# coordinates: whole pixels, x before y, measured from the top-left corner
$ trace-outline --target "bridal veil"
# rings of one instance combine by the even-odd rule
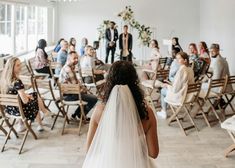
[[[154,166],[150,166],[150,160],[148,154],[148,150],[144,132],[134,99],[130,90],[127,85],[116,85],[112,90],[108,101],[106,105],[94,137],[90,147],[83,164],[83,168],[149,168]]]

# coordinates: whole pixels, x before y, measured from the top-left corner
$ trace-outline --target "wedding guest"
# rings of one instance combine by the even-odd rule
[[[180,51],[180,49],[178,48],[176,48],[172,50],[172,62],[170,66],[169,77],[169,81],[172,83],[174,80],[174,78],[176,74],[180,67],[180,66],[176,58],[176,56]]]
[[[183,50],[180,45],[179,42],[179,38],[177,37],[173,37],[172,40],[172,50],[176,48],[179,48],[181,52],[182,50],[183,52]]]
[[[54,52],[58,53],[60,51],[61,47],[60,43],[65,40],[63,39],[65,38],[61,38],[58,42],[55,48],[54,47]]]
[[[150,58],[150,62],[149,60],[148,64],[144,65],[144,68],[152,70],[154,70],[154,71],[158,69],[159,61],[160,58],[162,57],[160,53],[159,48],[158,41],[154,39],[152,41],[151,39],[150,45],[151,51]],[[144,71],[141,78],[144,80],[147,80],[148,78],[146,73]]]
[[[161,90],[161,111],[156,113],[161,118],[166,119],[167,117],[167,102],[170,102],[175,104],[179,104],[183,102],[184,98],[182,95],[183,92],[184,94],[187,85],[195,83],[194,82],[194,73],[191,67],[189,67],[189,59],[188,55],[184,52],[179,52],[176,56],[176,58],[180,67],[175,76],[172,84],[165,83],[163,86],[163,88]]]
[[[228,64],[227,60],[223,57],[221,56],[220,52],[220,48],[219,44],[217,44],[213,43],[212,45],[211,43],[210,49],[211,59],[210,70],[213,74],[212,79],[220,79],[226,76],[230,76],[230,73]],[[228,92],[233,90],[231,85],[227,85],[226,90]]]
[[[123,60],[129,61],[132,62],[132,42],[133,44],[132,36],[129,32],[128,34],[128,27],[129,26],[125,25],[123,27],[123,32],[124,33],[120,34],[119,39],[119,43],[120,55],[120,59]]]
[[[97,55],[97,51],[99,48],[99,41],[94,41],[93,44],[93,50],[94,48],[93,52],[93,56],[95,60],[95,69],[100,70],[106,70],[104,71],[108,72],[111,66],[111,64],[106,64],[101,60],[99,59]]]
[[[76,39],[72,37],[71,39],[70,37],[69,46],[69,51],[75,51],[76,49]]]
[[[85,48],[88,44],[88,39],[84,37],[85,38],[82,38],[80,52],[80,56],[84,56],[85,52]]]
[[[61,83],[74,84],[81,84],[76,75],[75,67],[78,63],[78,55],[75,51],[71,51],[68,56],[67,61],[63,68],[62,67],[59,79],[59,80]],[[88,103],[85,107],[84,110],[85,114],[87,114],[93,107],[96,103],[97,101],[97,97],[93,95],[89,94],[86,93],[86,89],[83,88],[81,94],[82,100]],[[64,95],[65,100],[68,101],[74,101],[78,100],[78,95],[76,94],[66,94],[68,95]],[[71,119],[76,119],[76,117],[80,117],[81,113],[80,112],[80,107],[78,107],[73,114],[72,113]]]
[[[32,121],[37,120],[38,124],[37,130],[39,131],[43,131],[44,129],[42,123],[41,117],[43,117],[39,115],[51,115],[51,112],[47,109],[45,107],[42,100],[37,94],[36,92],[29,93],[29,94],[25,92],[25,88],[23,83],[22,82],[19,77],[19,75],[21,71],[21,64],[20,60],[16,57],[11,57],[13,58],[8,59],[3,71],[1,78],[2,83],[1,84],[1,93],[4,94],[12,94],[17,95],[17,93],[22,101],[22,106],[24,114],[27,119]],[[18,108],[9,105],[7,106],[6,107],[6,112],[12,115],[16,116],[20,116],[20,113]],[[18,132],[25,130],[25,126],[24,126],[22,121],[20,119],[19,122],[17,129]],[[40,109],[40,111],[44,112],[42,114],[38,113]]]
[[[61,48],[57,55],[57,62],[60,63],[61,66],[60,66],[56,68],[55,72],[58,76],[60,73],[61,67],[63,67],[65,64],[67,59],[68,51],[68,42],[64,40],[64,41],[61,42]]]
[[[116,42],[118,39],[118,31],[115,27],[115,22],[111,21],[109,25],[110,27],[111,28],[107,28],[105,32],[106,46],[106,54],[105,63],[108,63],[108,61],[110,50],[111,52],[111,63],[115,62],[114,61],[114,56],[116,49]]]
[[[34,68],[36,72],[41,73],[49,74],[49,77],[53,76],[50,74],[49,63],[48,56],[46,52],[45,51],[45,47],[47,46],[47,42],[43,39],[40,39],[38,42],[38,44],[35,51],[36,53],[35,52],[35,57]]]
[[[85,48],[85,54],[82,58],[81,56],[80,63],[80,67],[82,71],[88,69],[92,71],[93,70],[95,81],[98,81],[104,79],[104,74],[107,72],[104,70],[97,70],[95,66],[95,62],[94,51],[93,47],[89,45],[88,44]],[[93,81],[92,76],[86,75],[88,76],[83,77],[83,81],[86,83],[93,83]]]
[[[207,64],[210,64],[210,61],[209,50],[206,43],[203,41],[202,40],[199,44],[199,57],[204,60],[205,60]]]

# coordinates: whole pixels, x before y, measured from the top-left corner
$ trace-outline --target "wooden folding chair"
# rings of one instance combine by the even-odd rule
[[[185,136],[186,134],[187,136],[186,131],[187,130],[194,128],[195,128],[197,132],[198,130],[195,124],[195,123],[190,114],[190,111],[197,102],[198,96],[201,89],[201,83],[196,83],[194,84],[190,84],[188,87],[186,96],[184,102],[183,101],[182,105],[175,105],[170,103],[172,102],[167,102],[169,105],[173,114],[168,120],[168,125],[169,125],[173,122],[177,121],[177,122],[181,129]],[[191,123],[191,125],[187,126],[183,126],[183,123],[181,122],[187,115]],[[184,110],[181,114],[181,110],[184,109]]]
[[[163,57],[165,58],[159,58],[159,62],[158,69],[163,70],[165,69],[167,61],[167,57]]]
[[[90,76],[92,79],[92,83],[87,83],[83,80],[82,80],[84,84],[87,88],[90,93],[92,93],[91,90],[92,89],[94,89],[92,88],[96,89],[96,94],[98,98],[99,96],[99,99],[102,95],[103,88],[106,81],[105,79],[101,80],[100,80],[96,82],[95,77],[94,70],[90,68],[81,68],[80,71],[80,75],[82,78],[83,79],[85,77]]]
[[[227,110],[226,109],[229,105],[233,112],[232,116],[233,115],[235,114],[234,106],[233,108],[232,102],[235,96],[235,90],[233,89],[233,85],[235,85],[235,76],[229,76],[228,79],[227,86],[231,85],[231,86],[233,90],[231,91],[227,91],[225,88],[225,91],[223,95],[225,95],[222,97],[225,97],[226,101],[226,103],[223,108],[223,110]],[[229,115],[231,115],[230,113]]]
[[[233,151],[235,151],[235,115],[231,117],[226,120],[221,124],[221,128],[226,129],[233,141],[233,144],[231,145],[225,150],[224,155],[225,157],[229,157],[227,156]]]
[[[30,70],[27,64],[26,60],[25,60],[21,62],[21,70],[20,75],[30,76],[31,75]]]
[[[57,88],[58,84],[59,75],[55,74],[54,73],[56,68],[62,68],[62,67],[61,63],[57,62],[55,62],[51,61],[49,64],[50,73],[51,73],[54,84],[54,87]]]
[[[84,106],[88,103],[84,101],[83,102],[81,95],[81,88],[80,84],[60,84],[59,82],[60,97],[61,109],[65,115],[64,120],[62,131],[62,136],[64,133],[65,125],[68,120],[68,116],[67,113],[70,105],[71,106],[80,106],[80,112],[81,112],[78,130],[78,134],[80,135],[80,132],[83,119],[87,119],[86,118],[84,111]],[[64,95],[68,95],[69,94],[74,94],[78,95],[78,100],[74,101],[68,101],[64,100]],[[66,105],[67,107],[65,111],[65,109]]]
[[[158,70],[154,76],[155,77],[151,80],[146,80],[142,81],[141,85],[144,87],[146,97],[145,95],[145,98],[146,100],[152,108],[155,113],[156,111],[156,109],[154,104],[154,100],[152,98],[153,91],[159,89],[159,83],[162,83],[158,80],[161,80],[162,81],[167,79],[169,75],[169,70]]]
[[[43,101],[46,108],[47,108],[47,110],[53,101],[58,109],[57,115],[56,113],[55,117],[56,116],[52,125],[51,130],[53,130],[55,124],[60,113],[61,113],[64,118],[65,116],[65,115],[61,109],[59,104],[60,102],[60,97],[59,90],[57,90],[53,89],[51,82],[51,80],[34,79],[35,83],[36,90],[39,96],[40,96]],[[48,92],[43,92],[43,90],[48,90]],[[44,103],[47,101],[48,101],[48,104]]]
[[[206,122],[209,127],[211,126],[210,123],[217,121],[222,122],[222,120],[219,116],[215,108],[216,107],[218,107],[220,112],[223,112],[221,107],[220,105],[220,101],[226,88],[228,79],[228,76],[223,77],[225,78],[217,79],[213,79],[215,80],[210,79],[207,91],[206,91],[202,89],[199,95],[199,101],[198,101],[200,109],[203,115],[206,114],[206,118],[205,116],[204,118]],[[217,118],[213,120],[209,120],[208,117],[208,116],[211,111],[215,116]],[[203,107],[207,102],[209,105],[209,109],[205,112],[204,113]]]
[[[3,152],[7,143],[10,138],[10,135],[12,131],[16,136],[17,137],[18,137],[16,132],[14,128],[15,123],[17,119],[22,120],[26,128],[23,139],[21,145],[19,149],[19,154],[21,154],[22,150],[29,132],[33,135],[33,136],[36,141],[37,137],[36,134],[34,132],[31,127],[31,121],[26,118],[23,111],[22,106],[21,100],[19,96],[18,95],[6,94],[0,94],[0,110],[4,120],[7,125],[8,125],[9,129],[8,133],[5,139],[5,141],[2,147],[1,152]],[[6,106],[13,106],[18,108],[20,113],[20,116],[14,116],[9,114],[5,114],[5,110]],[[13,122],[11,124],[9,120],[9,119],[13,118]]]

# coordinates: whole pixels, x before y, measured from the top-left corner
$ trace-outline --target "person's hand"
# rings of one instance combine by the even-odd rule
[[[27,98],[30,100],[34,100],[33,96],[31,95],[27,95]]]

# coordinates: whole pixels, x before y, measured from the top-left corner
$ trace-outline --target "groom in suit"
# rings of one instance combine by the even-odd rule
[[[115,22],[111,21],[110,24],[110,28],[106,29],[105,33],[106,45],[106,56],[105,63],[108,63],[108,59],[110,51],[111,51],[111,63],[115,62],[114,61],[114,56],[116,49],[116,42],[118,39],[118,32],[116,28],[115,27]]]
[[[126,25],[124,25],[123,30],[124,31],[119,37],[119,41],[120,55],[120,59],[123,60],[129,61],[132,62],[132,42],[133,44],[132,36],[129,32],[128,34],[128,26]]]

